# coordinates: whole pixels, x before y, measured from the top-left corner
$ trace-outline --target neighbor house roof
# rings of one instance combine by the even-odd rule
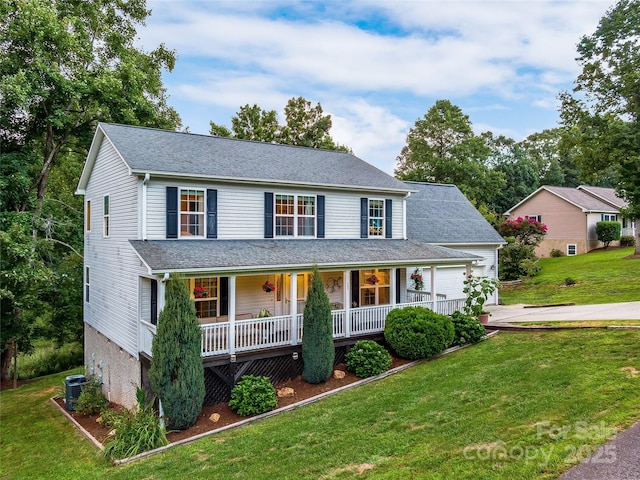
[[[582,190],[590,194],[619,209],[627,207],[627,202],[617,196],[616,192],[613,188],[597,187],[589,186],[585,185],[581,185],[576,188]]]
[[[416,191],[407,198],[407,234],[408,238],[429,243],[453,245],[458,244],[504,244],[504,240],[462,193],[455,185],[411,182],[405,182],[408,187]]]
[[[310,269],[315,263],[321,268],[355,268],[365,266],[390,266],[436,264],[469,263],[481,259],[481,257],[451,249],[409,240],[381,239],[356,239],[350,240],[315,239],[311,240],[210,240],[188,241],[160,240],[147,241],[130,239],[130,243],[152,274],[160,274],[168,272],[214,272],[218,273]]]
[[[403,183],[352,154],[335,151],[193,134],[142,127],[99,123],[78,188],[80,194],[85,189],[102,140],[106,137],[116,149],[133,175],[144,175],[211,179],[257,183],[308,185],[382,191],[407,192],[409,188]]]
[[[586,213],[592,212],[613,213],[617,213],[618,209],[580,189],[568,187],[546,186],[542,186],[523,200],[507,211],[504,215],[510,215],[512,211],[523,204],[543,190],[548,192],[579,208]]]

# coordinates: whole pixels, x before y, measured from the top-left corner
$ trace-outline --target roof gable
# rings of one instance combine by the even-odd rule
[[[455,185],[412,182],[406,182],[407,186],[417,191],[409,196],[407,200],[407,238],[429,243],[446,244],[503,244],[504,240]]]
[[[576,188],[551,186],[542,186],[535,191],[520,202],[504,213],[509,216],[513,211],[529,201],[533,197],[537,196],[540,192],[545,191],[550,193],[585,212],[617,213],[618,209],[586,192]]]
[[[616,192],[613,188],[597,187],[589,186],[585,185],[581,185],[576,188],[581,190],[619,209],[625,208],[627,206],[627,202],[617,196]]]
[[[257,183],[304,185],[400,192],[405,193],[409,191],[405,184],[355,156],[347,153],[334,151],[186,133],[142,127],[100,123],[94,139],[94,144],[105,135],[114,146],[128,166],[132,174],[149,174],[157,176],[198,178]],[[81,190],[87,179],[84,173],[78,189]],[[90,162],[92,151],[86,162]]]

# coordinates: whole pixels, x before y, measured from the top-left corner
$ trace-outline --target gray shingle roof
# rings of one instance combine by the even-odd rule
[[[576,205],[586,211],[599,212],[609,212],[613,213],[617,212],[617,209],[609,204],[579,189],[567,187],[543,186],[543,188]]]
[[[627,207],[627,202],[619,197],[617,195],[613,188],[597,187],[589,186],[585,185],[581,185],[577,188],[595,196],[616,207],[620,209]]]
[[[503,239],[468,200],[456,186],[452,185],[412,182],[405,182],[409,188],[418,191],[411,194],[407,200],[407,234],[408,238],[429,243],[444,244],[496,244],[505,243]]]
[[[131,245],[153,273],[158,273],[182,271],[187,272],[242,272],[294,270],[298,268],[308,269],[315,263],[321,268],[344,268],[364,266],[400,266],[457,263],[477,260],[481,257],[451,249],[409,240],[382,239],[378,240],[365,239],[341,240],[313,239],[315,240],[206,240],[190,241],[156,240],[150,241],[130,240]]]
[[[100,123],[100,127],[118,151],[134,174],[151,173],[194,177],[292,183],[399,191],[407,191],[407,185],[351,154],[333,151],[185,133],[141,127]]]

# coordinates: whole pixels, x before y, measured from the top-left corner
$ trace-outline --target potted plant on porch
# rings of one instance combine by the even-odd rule
[[[473,270],[466,274],[464,282],[464,287],[463,291],[467,296],[465,302],[464,313],[477,317],[482,324],[487,324],[489,319],[490,314],[483,309],[485,303],[488,297],[494,293],[499,286],[499,282],[497,278],[482,277],[473,275]]]

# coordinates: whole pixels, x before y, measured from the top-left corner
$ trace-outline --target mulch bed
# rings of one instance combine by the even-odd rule
[[[187,430],[167,433],[167,437],[170,443],[186,439],[248,419],[238,415],[230,409],[226,403],[222,403],[211,406],[204,406],[195,424]],[[332,376],[325,382],[320,384],[309,384],[300,377],[275,385],[276,389],[287,387],[293,388],[295,393],[290,397],[279,398],[277,408],[281,408],[362,380],[353,373],[346,370],[346,365],[342,364],[334,368],[345,372],[344,378],[338,379]],[[101,425],[98,421],[99,415],[86,416],[75,412],[66,412],[79,424],[100,443],[104,444],[109,435],[109,429]],[[392,362],[391,369],[410,363],[410,360],[402,359],[392,355]],[[66,404],[63,398],[54,400],[64,409]],[[213,422],[210,418],[214,413],[220,414],[218,422]],[[121,407],[113,403],[109,407],[116,409]]]

